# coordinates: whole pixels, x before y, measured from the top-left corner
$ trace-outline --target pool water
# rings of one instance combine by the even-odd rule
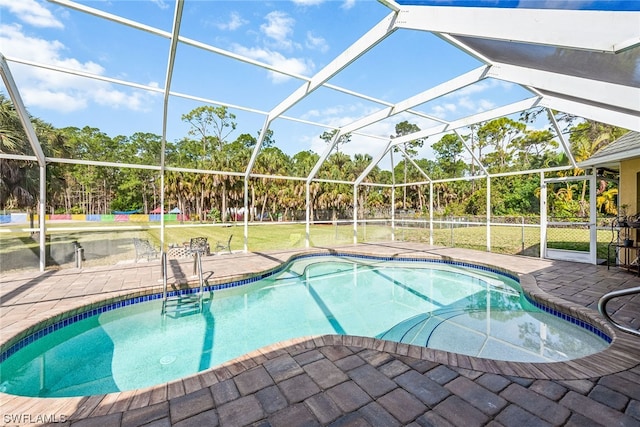
[[[197,296],[189,295],[168,303],[166,313],[162,314],[162,300],[138,303],[80,320],[38,339],[8,357],[0,366],[0,391],[18,395],[51,397],[91,395],[142,388],[194,374],[269,344],[302,336],[325,334],[345,334],[380,338],[493,359],[532,362],[544,362],[574,359],[603,350],[609,344],[594,333],[536,308],[523,296],[518,283],[509,277],[488,270],[443,263],[414,262],[408,263],[377,259],[321,256],[300,258],[275,274],[250,284],[206,293],[201,304]]]

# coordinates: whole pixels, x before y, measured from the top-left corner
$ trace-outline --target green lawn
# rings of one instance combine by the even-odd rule
[[[501,226],[492,226],[490,238],[491,242],[491,251],[496,253],[517,254],[537,257],[540,253],[540,231],[537,227]],[[453,228],[434,228],[433,237],[434,245],[460,247],[481,250],[487,250],[487,239],[486,226],[460,226]],[[580,229],[557,229],[549,228],[547,232],[548,247],[558,249],[589,251],[589,231]],[[396,240],[429,242],[429,228],[405,228],[399,227],[396,231]],[[607,259],[607,250],[608,244],[611,240],[611,230],[597,230],[597,248],[598,258]]]
[[[112,265],[122,262],[132,262],[135,256],[133,237],[148,239],[158,248],[160,240],[160,230],[157,223],[151,224],[111,223],[107,226],[94,223],[78,223],[48,224],[47,265],[53,268],[74,267],[75,263],[74,242],[78,242],[84,249],[84,266],[101,265]],[[259,252],[283,249],[302,248],[305,244],[305,224],[265,223],[250,224],[247,244],[250,251]],[[244,224],[240,223],[225,226],[209,224],[189,224],[167,223],[165,229],[165,249],[170,244],[181,244],[196,236],[205,236],[214,250],[217,241],[226,242],[232,234],[231,248],[235,251],[244,249]],[[38,242],[27,233],[0,233],[0,271],[38,268]],[[491,251],[498,253],[539,256],[539,229],[535,227],[503,226],[491,226]],[[435,245],[470,248],[484,251],[487,247],[486,227],[482,226],[457,226],[453,228],[434,228],[433,241]],[[310,246],[315,247],[326,247],[353,243],[353,230],[351,224],[317,224],[310,227]],[[549,246],[554,248],[588,250],[588,230],[548,229]],[[358,242],[379,242],[391,240],[391,227],[377,222],[358,225]],[[406,227],[396,226],[395,240],[428,243],[430,232],[427,223],[419,226]],[[607,256],[607,245],[611,238],[611,231],[598,231],[598,257],[604,260]]]

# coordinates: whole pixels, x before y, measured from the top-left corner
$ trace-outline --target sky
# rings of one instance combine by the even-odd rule
[[[0,0],[0,52],[5,56],[27,109],[33,115],[58,127],[95,127],[112,137],[140,132],[162,133],[163,98],[161,91],[150,91],[26,66],[16,61],[44,63],[137,84],[145,87],[162,89],[165,83],[169,43],[167,38],[121,25],[56,3],[37,0]],[[303,0],[241,1],[185,0],[180,36],[284,70],[295,76],[313,76],[391,12],[384,4],[371,0]],[[290,155],[306,149],[321,153],[326,146],[319,136],[331,126],[342,126],[431,87],[479,67],[481,63],[430,33],[400,30],[395,32],[328,82],[333,85],[367,95],[370,99],[354,97],[329,88],[320,88],[287,111],[285,116],[330,126],[326,127],[282,119],[275,120],[271,126],[277,146]],[[305,82],[301,79],[277,73],[188,45],[179,44],[171,87],[174,92],[229,105],[229,111],[236,115],[237,129],[228,136],[231,141],[244,132],[257,136],[265,121],[265,115]],[[452,120],[529,97],[531,93],[515,85],[495,80],[485,80],[415,108],[434,119]],[[171,32],[175,3],[169,0],[91,0],[77,3],[128,19],[165,32]],[[395,124],[406,119],[423,129],[433,126],[437,121],[406,114],[401,114],[366,128],[342,149],[349,154],[361,153],[376,154],[389,135],[395,134]],[[466,6],[605,8],[640,10],[638,1],[536,0],[464,0]],[[176,141],[187,136],[189,125],[180,117],[203,103],[199,100],[171,97],[168,110],[167,141]],[[459,0],[444,0],[437,3],[447,5]],[[422,156],[428,156],[428,143]],[[432,0],[414,3],[436,3]]]

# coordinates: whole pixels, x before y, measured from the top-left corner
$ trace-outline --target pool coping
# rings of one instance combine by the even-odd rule
[[[583,379],[611,374],[629,369],[637,365],[640,358],[640,350],[635,339],[627,334],[618,332],[595,311],[547,293],[540,289],[534,275],[521,273],[491,263],[474,261],[460,257],[454,257],[430,254],[411,255],[389,254],[384,255],[355,247],[349,248],[303,250],[292,252],[276,266],[257,273],[246,273],[212,280],[210,285],[246,280],[272,274],[294,259],[311,255],[346,255],[393,259],[440,260],[453,263],[472,264],[517,277],[525,294],[530,300],[595,326],[611,338],[611,344],[603,351],[577,359],[559,362],[517,362],[486,359],[418,346],[371,338],[346,335],[322,335],[295,339],[273,344],[257,351],[275,347],[281,349],[289,346],[312,345],[344,345],[384,351],[390,353],[477,371],[530,378],[556,380],[570,380]],[[0,343],[0,352],[3,352],[14,344],[38,330],[53,324],[63,319],[98,307],[132,298],[148,296],[162,291],[162,285],[152,285],[135,292],[128,292],[91,302],[35,322],[25,329]],[[214,371],[239,364],[253,356],[249,354],[240,357],[176,381],[192,379],[202,382]],[[193,287],[194,282],[176,285]],[[151,387],[166,387],[169,382]]]

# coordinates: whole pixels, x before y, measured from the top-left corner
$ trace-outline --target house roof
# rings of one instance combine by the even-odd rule
[[[635,158],[640,157],[640,132],[630,131],[598,152],[590,158],[588,160],[578,163],[578,167],[585,168],[610,165],[612,163],[618,163],[618,162]]]

